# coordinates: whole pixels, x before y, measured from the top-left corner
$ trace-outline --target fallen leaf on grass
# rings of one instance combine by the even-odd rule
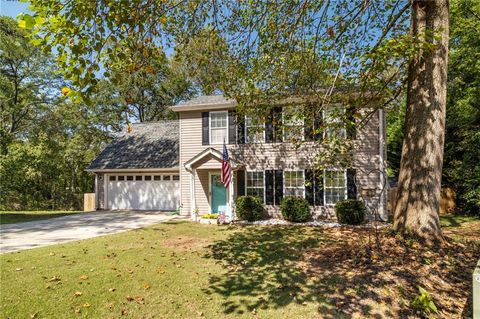
[[[145,303],[144,298],[145,297],[137,296],[136,295],[135,300],[136,302],[143,305]]]
[[[113,292],[117,289],[115,288],[111,288],[110,287],[109,292]]]
[[[83,293],[79,291],[77,291],[73,294],[77,297],[78,297],[82,295]]]
[[[91,305],[88,303],[84,303],[83,306],[85,308],[89,308]]]
[[[54,252],[50,252],[49,255],[50,256],[55,256],[55,253]]]
[[[79,279],[82,280],[87,280],[89,277],[86,275],[82,275],[82,277],[81,275]]]
[[[139,296],[131,297],[133,296],[128,296],[126,297],[127,301],[136,301],[138,303],[143,305],[145,303],[144,298],[145,297]]]
[[[61,278],[56,276],[54,276],[48,280],[50,282],[61,281]]]
[[[77,307],[76,309],[75,307],[75,313],[80,313],[81,312],[81,308]]]
[[[127,314],[127,310],[126,309],[122,309],[121,311],[121,315],[123,316]]]
[[[24,269],[22,268],[17,268],[14,270],[18,271],[22,271]]]
[[[150,289],[150,285],[147,283],[144,284],[144,289],[146,290]]]
[[[37,313],[32,313],[34,314],[30,314],[30,318],[32,319],[37,318]]]

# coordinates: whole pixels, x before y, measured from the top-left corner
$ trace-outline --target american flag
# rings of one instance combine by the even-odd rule
[[[222,167],[221,174],[221,181],[223,184],[225,188],[227,188],[231,180],[231,173],[232,175],[231,164],[230,166],[228,151],[224,140],[223,151]]]

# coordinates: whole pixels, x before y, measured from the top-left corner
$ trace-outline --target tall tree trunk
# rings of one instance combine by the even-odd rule
[[[397,202],[394,214],[394,229],[402,233],[411,232],[431,243],[443,240],[438,214],[440,198],[445,126],[447,83],[448,44],[449,36],[449,9],[448,0],[415,0],[412,2],[411,31],[412,35],[432,45],[431,49],[427,47],[419,51],[410,63],[408,76],[407,104],[404,137],[398,185]]]

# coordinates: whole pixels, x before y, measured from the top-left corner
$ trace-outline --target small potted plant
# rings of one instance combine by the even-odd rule
[[[205,224],[217,224],[218,214],[207,213],[202,215],[201,214],[200,223]]]

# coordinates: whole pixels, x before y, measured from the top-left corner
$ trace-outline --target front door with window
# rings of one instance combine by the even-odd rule
[[[211,197],[211,212],[216,214],[219,210],[219,207],[224,206],[226,206],[227,200],[227,191],[221,181],[221,177],[220,174],[214,174],[210,175]]]

